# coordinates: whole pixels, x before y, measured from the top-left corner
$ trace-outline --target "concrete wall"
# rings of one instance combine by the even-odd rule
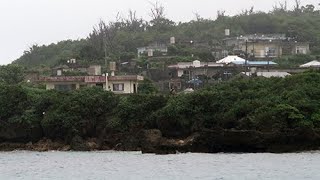
[[[95,75],[93,76],[101,75],[101,66],[99,65],[92,65],[87,69],[89,70],[87,70],[89,75]]]
[[[107,90],[109,90],[117,94],[128,94],[137,92],[138,88],[138,81],[110,81],[108,82],[108,86],[109,86]],[[47,90],[51,90],[55,89],[55,85],[75,85],[76,87],[76,89],[80,89],[81,86],[88,87],[93,87],[97,85],[94,83],[88,83],[70,82],[47,82],[46,84],[46,88]],[[124,86],[124,91],[114,91],[113,89],[113,85],[116,84],[123,84]],[[103,88],[106,89],[106,83],[103,83]],[[135,87],[133,86],[136,85]]]
[[[109,84],[108,82],[111,91],[117,94],[128,94],[132,93],[137,92],[138,84],[138,82],[136,81],[114,81],[110,82],[109,80]],[[113,86],[115,84],[123,84],[124,86],[124,91],[114,91]],[[134,89],[134,84],[136,84],[136,89]]]
[[[282,46],[279,44],[275,42],[276,43],[248,43],[248,54],[252,56],[253,55],[258,58],[266,58],[266,56],[268,52],[268,50],[273,49],[276,51],[270,54],[269,53],[269,57],[278,57],[282,56]],[[241,45],[241,50],[245,52],[246,52],[246,47],[244,44],[242,47]]]
[[[184,74],[184,70],[180,69],[179,69],[177,73],[178,75],[178,77],[180,77]]]
[[[56,87],[54,87],[54,83],[46,83],[46,90],[52,90]]]
[[[295,44],[292,50],[292,54],[305,54],[309,54],[310,52],[309,44],[299,43],[297,44]],[[298,52],[299,49],[299,53]]]
[[[260,58],[266,58],[267,52],[271,49],[275,49],[275,52],[269,55],[271,56],[268,57],[280,57],[285,54],[287,54],[285,52],[292,54],[292,55],[297,54],[297,49],[301,49],[300,50],[299,54],[306,54],[310,53],[309,43],[292,43],[286,42],[288,43],[276,42],[248,42],[247,48],[249,56],[250,55],[255,55],[255,57]],[[246,46],[245,44],[241,44],[239,48],[244,52],[246,52]]]
[[[55,89],[55,86],[58,85],[75,85],[77,90],[78,89],[80,88],[80,85],[88,85],[86,84],[82,84],[78,82],[47,82],[46,85],[46,90],[51,90]]]
[[[178,77],[182,77],[183,74],[184,76],[184,71],[188,71],[190,73],[185,75],[189,76],[191,78],[195,76],[204,75],[208,77],[211,77],[215,75],[220,72],[222,68],[192,68],[194,69],[189,70],[191,69],[181,69],[177,70],[177,73]]]

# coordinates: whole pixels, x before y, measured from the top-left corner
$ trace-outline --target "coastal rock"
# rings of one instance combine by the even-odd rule
[[[202,130],[193,134],[186,138],[176,138],[172,139],[161,137],[159,141],[150,141],[146,136],[146,143],[144,143],[142,149],[143,153],[170,154],[174,154],[178,152],[194,152],[207,153],[230,152],[248,152],[252,153],[261,152],[273,152],[275,153],[292,152],[310,150],[318,150],[320,146],[320,138],[319,134],[311,129],[295,129],[278,132],[280,131],[272,132],[266,132],[242,130],[227,130],[219,129],[217,130]]]
[[[27,148],[26,149],[26,144],[22,143],[0,143],[0,151],[9,151],[22,150],[26,150]]]
[[[110,133],[110,134],[98,139],[94,138],[84,139],[82,137],[78,136],[73,137],[70,146],[63,141],[52,140],[44,138],[35,143],[31,141],[27,143],[20,143],[8,141],[6,142],[0,143],[0,151],[24,150],[45,151],[56,150],[65,151],[72,150],[79,151],[102,150],[137,151],[141,151],[144,153],[169,154],[174,154],[178,152],[195,152],[206,153],[229,152],[248,152],[252,153],[257,152],[272,152],[277,153],[301,151],[312,150],[318,150],[320,146],[320,130],[306,129],[290,129],[279,131],[262,132],[258,131],[217,129],[213,130],[207,129],[203,129],[196,132],[185,138],[183,137],[172,137],[170,138],[164,137],[161,131],[157,129],[152,129],[148,130],[139,130],[120,133]]]
[[[201,130],[197,139],[193,144],[190,151],[197,152],[213,153],[222,152],[264,152],[268,146],[268,144],[265,144],[265,135],[269,135],[256,131],[251,131],[229,130]]]
[[[156,129],[152,129],[150,130],[144,130],[143,135],[141,138],[141,144],[142,152],[145,153],[152,153],[157,151],[157,147],[160,143],[162,139],[162,134],[160,130]]]
[[[143,139],[143,130],[133,130],[126,133],[118,134],[120,138],[118,140],[114,147],[114,150],[129,151],[137,151],[141,150],[141,146]]]
[[[190,136],[186,138],[179,138],[171,139],[162,137],[161,131],[159,130],[149,130],[145,131],[145,143],[143,143],[142,150],[143,153],[147,153],[166,154],[174,154],[178,152],[190,152],[190,150],[194,142],[195,142],[199,135],[198,133],[195,133]]]
[[[29,150],[40,151],[60,150],[65,151],[70,150],[70,148],[67,148],[67,144],[66,146],[65,143],[61,141],[53,141],[49,139],[44,138],[42,139],[36,143],[28,143],[27,146]]]
[[[193,134],[189,136],[186,138],[180,138],[171,139],[163,138],[158,146],[157,148],[156,146],[157,151],[154,153],[159,154],[172,154],[181,153],[192,152],[192,149],[193,143],[197,142],[200,135],[198,134],[200,133],[193,133]]]
[[[35,125],[31,127],[25,124],[13,123],[1,123],[0,128],[0,142],[9,142],[26,143],[31,141],[34,142],[38,141],[42,136],[42,130],[40,126],[41,125]]]
[[[91,151],[94,150],[99,150],[100,148],[100,146],[97,139],[95,138],[91,138],[86,140],[86,145]]]
[[[88,151],[90,150],[86,143],[83,139],[83,138],[79,136],[76,136],[72,138],[71,143],[70,145],[72,150],[77,151]]]
[[[90,151],[99,150],[101,149],[101,145],[100,144],[96,138],[83,139],[83,138],[79,136],[76,136],[72,138],[70,146],[70,149],[76,151]],[[63,148],[67,148],[69,147],[65,147]]]
[[[319,149],[320,145],[320,137],[319,130],[305,129],[297,129],[293,130],[288,130],[280,132],[275,132],[272,137],[267,138],[265,143],[269,145],[266,151],[269,152],[280,153],[296,151],[317,150]]]

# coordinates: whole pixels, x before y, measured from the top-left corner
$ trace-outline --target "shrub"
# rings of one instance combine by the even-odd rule
[[[106,126],[107,121],[108,121],[107,117],[111,114],[118,103],[118,98],[113,94],[109,92],[104,91],[98,88],[88,88],[77,91],[72,92],[67,96],[63,99],[46,113],[44,119],[42,123],[43,128],[46,135],[52,138],[62,138],[66,137],[69,138],[78,135],[84,137],[90,137],[96,135],[97,126]]]

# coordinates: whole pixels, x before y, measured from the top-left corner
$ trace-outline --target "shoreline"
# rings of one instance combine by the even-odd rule
[[[125,133],[118,135],[113,134],[103,138],[91,138],[83,139],[80,137],[74,137],[70,143],[58,140],[54,140],[43,138],[34,143],[10,142],[0,142],[0,151],[16,151],[16,150],[41,152],[52,151],[137,151],[141,151],[142,153],[161,154],[192,153],[290,153],[320,150],[320,137],[317,132],[308,130],[294,130],[283,132],[273,132],[265,133],[257,131],[231,130],[205,130],[196,132],[185,138],[169,138],[163,137],[161,131],[156,128],[151,130],[142,130],[138,132]]]

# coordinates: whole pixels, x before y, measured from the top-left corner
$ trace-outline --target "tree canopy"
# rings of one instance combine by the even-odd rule
[[[24,79],[24,72],[23,67],[14,64],[12,65],[0,66],[0,83],[11,84],[17,84],[23,81]]]
[[[143,94],[135,94],[124,96],[116,95],[98,88],[86,88],[70,92],[47,91],[38,89],[27,88],[20,85],[10,85],[0,84],[0,128],[12,123],[18,126],[23,125],[27,129],[31,129],[36,126],[40,126],[45,136],[53,139],[58,138],[67,140],[76,135],[84,137],[94,137],[104,129],[123,132],[133,128],[148,129],[160,129],[164,135],[181,135],[203,129],[216,129],[214,128],[245,130],[254,130],[266,132],[273,132],[299,128],[320,129],[320,72],[308,72],[284,78],[238,78],[188,94],[179,94],[175,96],[170,96]]]

